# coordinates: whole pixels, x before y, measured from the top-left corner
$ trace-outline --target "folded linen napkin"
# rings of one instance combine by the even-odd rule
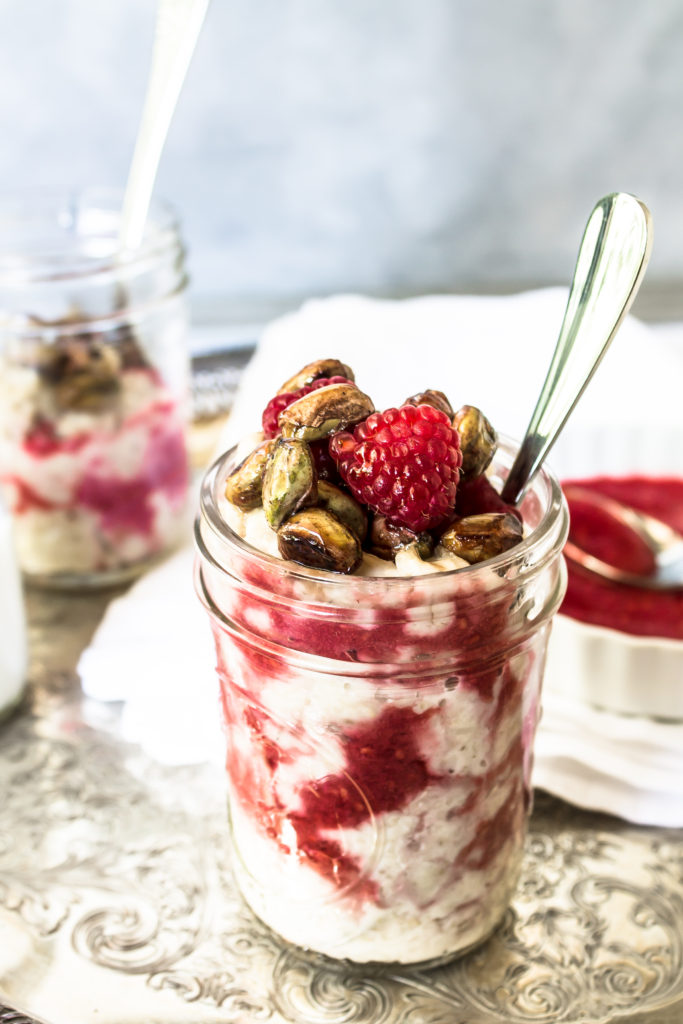
[[[506,296],[434,296],[401,301],[377,300],[359,296],[340,296],[307,302],[299,311],[280,318],[265,329],[254,356],[244,372],[223,440],[225,448],[248,432],[260,429],[260,415],[265,402],[293,372],[311,360],[332,355],[353,367],[358,385],[370,394],[378,409],[400,404],[407,396],[432,387],[446,392],[455,408],[467,403],[481,407],[499,432],[521,440],[544,379],[559,331],[567,298],[566,288],[552,288]],[[683,324],[655,330],[629,316],[622,326],[548,460],[557,473],[566,477],[601,471],[641,470],[652,473],[683,469],[683,420],[680,413],[680,383],[683,372]]]
[[[554,347],[566,300],[566,290],[552,289],[507,297],[435,297],[399,302],[379,301],[353,296],[314,301],[268,327],[246,371],[223,440],[225,446],[258,427],[264,402],[297,367],[322,356],[336,356],[353,366],[359,385],[371,394],[378,408],[400,403],[405,396],[431,386],[446,391],[454,404],[479,404],[500,431],[519,437],[524,430]],[[170,765],[223,759],[211,636],[207,619],[192,589],[192,552],[184,550],[138,582],[125,596],[114,601],[79,664],[84,692],[93,699],[123,702],[121,726],[125,738],[141,743],[150,755]],[[574,699],[547,694],[536,750],[534,783],[577,805],[612,812],[636,823],[683,827],[680,780],[683,776],[683,726],[598,711]],[[683,366],[683,326],[657,331],[628,319],[554,451],[552,461],[562,476],[645,468],[654,473],[683,466],[683,424],[679,421],[678,388]],[[647,424],[633,412],[648,408]]]

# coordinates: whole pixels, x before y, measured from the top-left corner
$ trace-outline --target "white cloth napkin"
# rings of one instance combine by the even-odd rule
[[[315,301],[268,327],[246,372],[224,439],[226,445],[258,427],[264,402],[297,367],[320,356],[336,356],[353,366],[359,385],[371,394],[378,408],[398,403],[412,393],[432,386],[446,391],[454,405],[479,404],[500,431],[516,436],[522,434],[546,370],[564,310],[566,291],[554,289],[501,298],[435,297],[399,302],[378,301],[352,296]],[[152,757],[171,765],[223,760],[212,640],[206,617],[192,589],[192,551],[181,551],[112,603],[79,665],[84,694],[98,701],[123,701],[121,726],[124,738],[140,743]],[[536,748],[534,783],[579,806],[608,811],[637,823],[683,827],[683,726],[600,712],[578,701],[547,693]],[[683,326],[660,332],[628,319],[558,445],[553,460],[561,474],[599,472],[604,458],[615,472],[646,460],[652,472],[671,469],[671,458],[683,466],[683,427],[678,409],[678,389],[683,367]],[[651,402],[652,417],[645,431],[634,414]],[[669,446],[658,444],[664,431]]]
[[[267,327],[245,373],[226,429],[225,445],[260,427],[260,415],[265,402],[298,367],[323,356],[335,356],[353,367],[358,385],[370,394],[377,408],[399,405],[407,396],[431,387],[446,391],[455,409],[465,403],[481,407],[499,432],[521,439],[542,385],[558,335],[567,298],[567,289],[553,288],[507,296],[434,296],[402,301],[376,300],[358,296],[341,296],[307,302],[299,311],[281,318]],[[680,411],[680,384],[683,374],[683,324],[654,329],[630,317],[623,324],[551,454],[550,465],[563,477],[593,472],[643,469],[650,473],[683,470],[683,418]]]

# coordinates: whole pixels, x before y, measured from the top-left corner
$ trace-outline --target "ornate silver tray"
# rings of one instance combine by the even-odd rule
[[[208,768],[168,769],[151,762],[116,738],[117,711],[82,701],[74,666],[109,597],[28,594],[32,656],[31,688],[24,707],[0,729],[0,1023],[84,1024],[99,1021],[331,1024],[580,1024],[627,1020],[635,1024],[679,1024],[683,1019],[683,831],[634,828],[609,817],[579,811],[538,793],[518,894],[501,928],[486,945],[456,963],[428,972],[405,969],[364,970],[308,955],[273,936],[243,905],[226,870],[227,832],[222,779]]]

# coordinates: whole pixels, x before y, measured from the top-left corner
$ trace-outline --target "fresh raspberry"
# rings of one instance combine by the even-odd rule
[[[459,448],[459,438],[445,413],[427,405],[406,405],[399,409],[392,408],[383,413],[374,413],[356,427],[353,434],[343,431],[330,439],[330,452],[337,463],[340,474],[356,498],[387,517],[392,522],[402,524],[417,532],[436,527],[452,513],[462,457]]]
[[[321,378],[293,392],[286,392],[275,396],[269,401],[262,414],[262,428],[266,439],[276,437],[279,433],[279,416],[282,411],[295,401],[314,390],[328,385],[342,383],[354,383],[343,376],[334,376],[329,378]]]

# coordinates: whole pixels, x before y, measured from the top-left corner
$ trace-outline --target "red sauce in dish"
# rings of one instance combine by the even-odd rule
[[[617,630],[634,635],[683,640],[683,590],[660,591],[607,581],[568,560],[569,577],[567,593],[560,611],[565,615],[584,622]],[[651,556],[643,543],[630,530],[588,501],[572,497],[570,491],[568,501],[571,516],[569,538],[588,553],[619,568],[636,573],[646,573],[651,566]],[[636,509],[651,514],[683,534],[683,479],[631,476],[622,478],[600,477],[587,480],[564,481],[563,486],[570,489],[572,485],[615,499]]]

